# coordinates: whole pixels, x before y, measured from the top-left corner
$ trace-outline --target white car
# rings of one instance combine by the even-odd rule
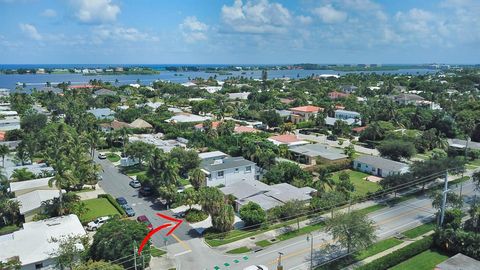
[[[267,267],[263,265],[251,265],[253,266],[249,266],[243,269],[244,270],[268,270],[268,267]]]
[[[98,153],[98,158],[101,159],[106,159],[107,157],[105,154],[101,153],[99,155]]]
[[[133,180],[129,182],[129,185],[134,188],[139,188],[141,187],[141,183],[137,180]]]
[[[103,217],[100,217],[95,220],[88,223],[86,227],[87,230],[92,231],[96,230],[104,224],[111,218],[107,216]]]

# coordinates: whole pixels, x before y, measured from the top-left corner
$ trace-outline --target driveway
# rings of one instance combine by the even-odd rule
[[[143,197],[139,196],[138,190],[129,186],[130,178],[120,172],[118,168],[114,166],[111,162],[105,159],[101,160],[96,157],[95,156],[94,161],[102,166],[103,170],[101,174],[103,178],[99,183],[103,190],[114,197],[124,197],[135,211],[136,215],[132,219],[142,215],[146,215],[154,227],[157,227],[168,222],[155,214],[160,213],[167,215],[172,216],[173,212],[164,209],[163,205],[158,202],[153,198]],[[163,230],[155,234],[152,238],[152,242],[157,247],[164,247],[167,243],[167,245],[179,243],[186,251],[190,248],[183,242],[189,240],[197,236],[196,232],[191,227],[187,222],[183,222],[176,230],[175,233],[167,237],[163,237],[168,230]]]

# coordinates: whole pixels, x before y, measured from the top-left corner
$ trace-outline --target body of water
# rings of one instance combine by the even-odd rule
[[[216,75],[217,80],[224,80],[229,77],[238,76],[250,77],[258,79],[261,78],[261,70],[249,71],[230,71],[231,75],[222,75],[200,71],[174,72],[162,70],[160,74],[140,75],[93,75],[85,76],[81,74],[38,74],[8,75],[0,74],[0,88],[14,89],[17,83],[21,84],[25,83],[27,89],[37,88],[41,88],[45,86],[46,82],[50,82],[53,85],[64,82],[71,82],[72,85],[85,84],[94,79],[100,80],[114,84],[117,79],[120,85],[125,84],[136,83],[138,79],[141,84],[150,84],[157,80],[171,81],[177,83],[184,83],[194,78],[199,77],[206,79]],[[329,70],[268,70],[268,78],[304,78],[312,75],[331,74],[342,75],[350,73],[361,73],[360,71],[348,72]],[[369,71],[369,73],[386,74],[402,74],[419,75],[438,72],[437,70],[427,69],[398,69],[400,70],[378,71]],[[59,66],[51,65],[42,65],[46,68],[54,68],[59,67],[68,68],[68,65]],[[15,65],[2,65],[0,68],[15,68]],[[22,65],[21,68],[35,68],[35,65]],[[91,65],[91,67],[101,67],[101,65]],[[84,67],[88,68],[88,64]]]

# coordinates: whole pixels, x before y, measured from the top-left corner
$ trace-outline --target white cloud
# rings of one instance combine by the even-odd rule
[[[51,9],[45,9],[41,14],[41,16],[46,17],[55,17],[57,14],[55,10]]]
[[[310,24],[314,21],[313,20],[310,16],[299,15],[298,17],[297,15],[297,20],[302,24],[306,24],[304,25]]]
[[[323,22],[331,24],[343,22],[347,19],[347,13],[344,12],[336,9],[330,4],[324,6],[316,8],[313,10],[314,14],[318,15]]]
[[[131,27],[127,28],[123,27],[117,27],[107,26],[101,25],[103,26],[97,26],[92,29],[93,37],[93,41],[96,43],[101,43],[106,40],[123,41],[135,42],[138,41],[157,41],[158,37],[150,35],[146,33],[142,32],[135,28]]]
[[[117,16],[121,11],[120,7],[112,2],[112,0],[72,0],[73,7],[76,9],[75,14],[78,20],[84,23],[102,23],[111,22],[115,21]]]
[[[31,24],[27,24],[21,23],[20,25],[19,23],[19,28],[20,28],[22,32],[30,38],[34,40],[40,40],[43,38],[42,36],[37,30],[35,26]]]
[[[189,16],[191,17],[186,17],[180,26],[181,31],[185,41],[189,43],[197,42],[198,41],[207,40],[207,36],[206,33],[209,28],[205,23],[201,22],[194,16]]]
[[[290,26],[292,21],[292,16],[287,8],[286,8],[281,4],[273,2],[271,3],[267,0],[260,0],[255,2],[247,0],[245,4],[240,0],[235,0],[234,4],[231,6],[224,5],[221,12],[222,20],[227,27],[235,32],[256,34],[269,33],[282,33],[286,32],[288,26]]]

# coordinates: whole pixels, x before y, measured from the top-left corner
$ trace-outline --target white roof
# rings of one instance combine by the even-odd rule
[[[43,178],[31,180],[14,182],[10,182],[10,191],[13,192],[20,191],[18,190],[32,189],[40,187],[48,186],[48,184],[49,180],[53,177],[46,177],[48,178]]]
[[[180,115],[176,115],[164,121],[169,122],[179,123],[196,122],[202,122],[206,120],[210,119],[210,117],[205,117],[197,115],[191,114],[178,114]]]
[[[25,168],[26,170],[31,172],[37,175],[43,172],[44,171],[50,172],[54,172],[54,169],[46,164],[47,163],[33,163],[35,164],[28,165],[16,166],[8,167],[4,168],[4,173],[8,180],[9,179],[10,179],[15,170],[17,170]]]
[[[23,214],[41,207],[42,202],[53,199],[57,197],[59,197],[59,191],[57,190],[38,190],[23,194],[11,200],[16,200],[20,202],[20,214]]]
[[[58,239],[69,235],[76,236],[81,236],[86,235],[81,223],[76,215],[66,215],[68,216],[57,217],[35,222],[23,223],[23,229],[6,235],[0,236],[0,261],[6,261],[10,258],[18,255],[22,265],[26,265],[44,261],[51,257],[51,253],[55,252],[58,248],[58,244],[51,241],[52,237]]]
[[[212,151],[210,152],[200,153],[198,154],[199,158],[203,160],[204,159],[219,157],[224,157],[229,156],[225,153],[220,151]]]

